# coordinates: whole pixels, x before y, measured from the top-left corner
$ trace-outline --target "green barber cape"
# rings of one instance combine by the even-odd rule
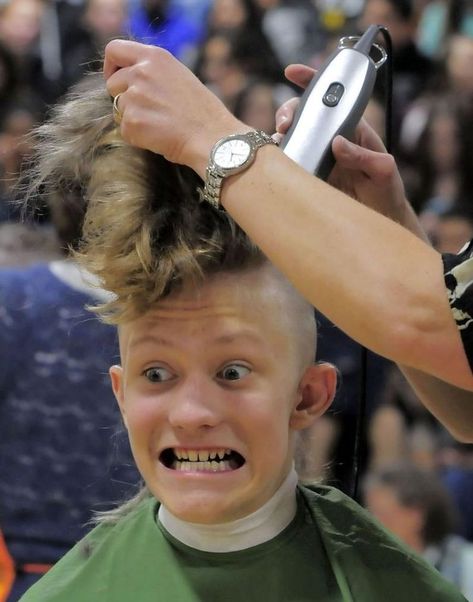
[[[159,503],[150,497],[115,524],[102,523],[80,542],[50,571],[22,597],[21,602],[230,602],[237,601],[249,602],[460,602],[466,599],[432,568],[388,534],[358,505],[336,489],[319,486],[310,488],[298,487],[298,507],[296,517],[286,529],[272,540],[245,550],[227,553],[212,553],[195,550],[177,541],[160,526],[156,519]]]

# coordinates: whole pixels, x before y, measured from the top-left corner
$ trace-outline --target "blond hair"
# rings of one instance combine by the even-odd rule
[[[226,213],[214,210],[208,204],[199,202],[197,190],[202,181],[190,168],[170,163],[162,156],[131,146],[123,140],[112,116],[112,103],[102,79],[95,76],[87,76],[86,83],[71,92],[63,103],[55,107],[49,119],[36,130],[32,186],[29,196],[40,191],[51,206],[65,202],[84,207],[82,239],[77,246],[76,257],[87,269],[98,277],[102,286],[113,294],[112,300],[94,308],[104,320],[117,324],[134,318],[144,313],[158,300],[185,284],[199,282],[212,273],[247,269],[264,263],[267,259]]]

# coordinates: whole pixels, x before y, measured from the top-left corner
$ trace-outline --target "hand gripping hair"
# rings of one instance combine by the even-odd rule
[[[59,105],[55,107],[48,121],[35,131],[35,154],[29,179],[32,183],[28,194],[30,198],[40,192],[49,204],[72,203],[84,208],[83,234],[75,254],[84,267],[97,276],[102,286],[114,295],[111,301],[94,309],[107,321],[117,323],[129,320],[147,311],[153,303],[185,284],[197,283],[213,273],[257,267],[267,259],[226,213],[213,210],[207,203],[199,203],[197,188],[202,182],[193,171],[186,167],[172,164],[161,156],[131,146],[123,141],[112,114],[112,102],[100,77],[89,76]]]

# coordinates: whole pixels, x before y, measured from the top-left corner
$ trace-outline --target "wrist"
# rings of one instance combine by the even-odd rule
[[[260,148],[266,145],[275,145],[274,141],[265,131],[248,130],[222,137],[213,146],[205,173],[204,186],[200,190],[200,200],[208,202],[216,209],[222,209],[221,198],[223,184],[226,179],[239,174],[251,167]]]
[[[217,124],[212,124],[212,126],[198,132],[188,139],[187,146],[186,158],[183,163],[190,167],[204,180],[212,149],[217,141],[226,136],[234,134],[238,134],[250,131],[252,128],[237,119],[232,117],[232,119],[227,119]]]

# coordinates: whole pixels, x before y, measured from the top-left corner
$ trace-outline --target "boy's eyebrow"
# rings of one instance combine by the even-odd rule
[[[257,342],[261,342],[262,338],[260,335],[251,331],[239,331],[241,332],[223,334],[216,339],[214,343],[228,344],[233,342],[237,339],[250,339]]]

